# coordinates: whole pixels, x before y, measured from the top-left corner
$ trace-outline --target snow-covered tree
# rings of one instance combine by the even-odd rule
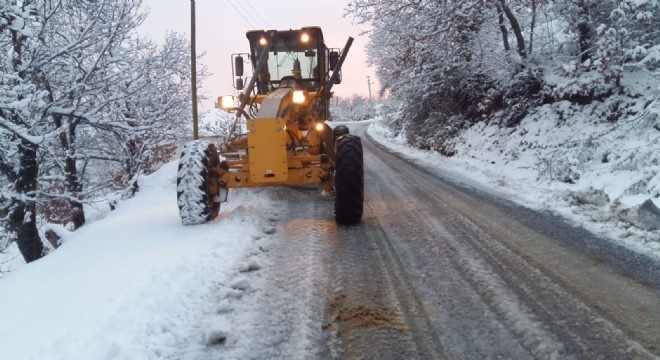
[[[432,138],[441,143],[462,129],[480,121],[495,121],[505,126],[516,126],[530,110],[544,102],[567,100],[581,105],[625,91],[620,80],[625,69],[654,72],[658,68],[660,35],[657,30],[659,1],[654,0],[469,0],[460,2],[423,0],[353,0],[347,10],[357,21],[371,26],[367,51],[370,64],[375,66],[379,81],[390,95],[388,101],[397,103],[399,118],[394,121],[398,129],[405,129],[410,142],[420,145]],[[563,80],[546,83],[548,73],[557,73]]]
[[[482,116],[509,105],[506,99],[513,90],[529,93],[538,93],[538,82],[533,67],[528,61],[529,48],[524,23],[536,15],[536,1],[529,2],[494,0],[478,0],[457,2],[447,1],[402,1],[384,0],[378,1],[354,0],[347,10],[359,21],[372,26],[368,48],[369,62],[375,66],[380,82],[390,94],[390,100],[403,102],[402,116],[411,142],[423,143],[441,133],[449,134],[469,122],[481,120]],[[523,107],[516,101],[509,103]],[[533,4],[533,11],[526,11]]]
[[[154,159],[155,154],[190,122],[188,89],[190,64],[187,41],[179,35],[170,34],[165,45],[160,47],[137,37],[134,31],[144,18],[140,0],[103,0],[91,1],[69,0],[19,0],[1,3],[0,8],[0,47],[4,55],[0,64],[0,185],[0,209],[11,237],[17,241],[20,251],[28,262],[40,258],[44,252],[37,225],[39,211],[49,219],[57,218],[57,222],[70,223],[74,230],[85,223],[83,205],[94,192],[110,188],[112,181],[107,179],[107,160],[118,165],[121,186],[137,190],[137,178]]]
[[[36,208],[39,170],[38,153],[39,147],[43,142],[56,136],[54,129],[48,125],[47,117],[43,113],[46,97],[45,91],[39,85],[36,63],[40,41],[39,35],[43,30],[44,14],[39,14],[38,7],[32,1],[12,2],[4,2],[0,6],[0,47],[5,55],[0,63],[0,136],[2,140],[0,159],[0,169],[4,178],[2,192],[2,214],[7,223],[7,230],[14,234],[18,246],[26,261],[32,261],[42,257],[44,250],[36,225]]]
[[[39,74],[47,95],[47,107],[45,111],[58,131],[57,146],[46,146],[46,158],[52,161],[57,172],[49,174],[57,185],[54,194],[45,187],[43,195],[66,199],[71,209],[71,219],[74,229],[82,226],[85,220],[82,202],[85,197],[83,180],[78,166],[82,148],[76,139],[82,128],[114,122],[108,115],[112,113],[116,100],[106,95],[112,87],[123,81],[123,74],[117,72],[125,61],[122,47],[130,38],[135,29],[141,22],[144,16],[139,9],[140,0],[100,1],[94,2],[64,0],[56,2],[44,2],[44,8],[54,6],[52,14],[46,18],[38,60]]]
[[[149,41],[138,40],[133,44],[131,53],[127,58],[127,65],[120,70],[126,78],[122,85],[113,87],[112,91],[118,99],[117,123],[123,125],[114,127],[106,140],[103,159],[110,159],[122,165],[118,175],[121,179],[116,184],[127,190],[131,196],[138,188],[137,176],[152,171],[152,163],[165,152],[172,152],[174,142],[190,134],[191,121],[189,88],[190,80],[190,59],[189,44],[183,34],[169,33],[162,48]],[[199,66],[198,71],[198,87],[207,75],[205,66]]]
[[[374,106],[375,104],[363,96],[356,94],[349,97],[338,97],[332,101],[330,109],[333,122],[334,121],[361,121],[371,119],[374,115]]]
[[[597,24],[596,30],[598,37],[595,46],[594,66],[602,73],[606,82],[614,84],[616,88],[621,88],[621,77],[626,66],[643,66],[650,65],[655,69],[660,59],[658,51],[660,44],[660,36],[657,30],[657,25],[660,21],[660,3],[654,0],[644,1],[623,0],[612,3],[613,10],[609,14],[607,21]]]

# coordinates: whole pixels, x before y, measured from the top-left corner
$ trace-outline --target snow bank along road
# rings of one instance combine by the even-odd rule
[[[270,253],[263,288],[253,299],[260,314],[253,317],[254,336],[250,358],[433,359],[462,359],[495,358],[530,359],[652,359],[660,356],[660,265],[650,259],[615,246],[550,214],[538,213],[431,174],[386,151],[367,139],[363,127],[352,131],[362,134],[365,151],[365,220],[355,227],[337,227],[332,221],[331,200],[302,189],[281,191],[283,214],[275,227],[277,244]]]

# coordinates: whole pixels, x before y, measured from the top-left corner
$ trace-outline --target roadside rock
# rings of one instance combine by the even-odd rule
[[[61,237],[52,229],[48,229],[45,233],[46,238],[49,242],[55,249],[59,247],[61,244]]]
[[[607,205],[610,201],[609,196],[602,190],[592,188],[585,191],[579,191],[574,194],[573,197],[577,205],[589,205],[602,206]]]
[[[651,199],[648,199],[640,205],[619,212],[619,219],[629,223],[636,227],[646,230],[651,231],[660,229],[660,210]]]
[[[646,192],[646,189],[649,183],[645,180],[640,180],[634,184],[624,191],[623,196],[637,195]]]

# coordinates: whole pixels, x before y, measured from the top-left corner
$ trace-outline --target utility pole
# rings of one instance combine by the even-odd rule
[[[370,76],[367,76],[369,93],[369,101],[372,102],[372,96],[371,89],[371,85],[375,83],[371,81],[370,80]]]
[[[196,35],[195,12],[195,0],[191,0],[191,80],[192,102],[193,130],[193,139],[197,141],[199,137],[198,132],[198,118],[197,97],[196,74]]]

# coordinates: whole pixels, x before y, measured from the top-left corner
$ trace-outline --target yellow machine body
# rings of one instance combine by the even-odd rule
[[[250,53],[232,54],[232,73],[235,83],[234,88],[239,92],[237,105],[234,95],[218,97],[218,106],[237,116],[220,145],[197,140],[187,143],[182,152],[177,175],[177,201],[183,225],[201,224],[217,217],[221,203],[227,201],[229,188],[315,184],[335,197],[335,218],[338,224],[357,224],[362,218],[363,184],[363,168],[362,147],[359,137],[348,134],[347,126],[338,126],[333,130],[325,123],[329,117],[329,107],[333,85],[341,83],[341,68],[353,40],[350,36],[342,52],[325,45],[320,27],[306,27],[296,30],[250,30],[246,35],[250,43]],[[244,66],[251,63],[250,75],[244,75]]]
[[[244,154],[239,151],[238,158],[226,160],[227,168],[219,167],[215,169],[218,173],[220,184],[229,188],[277,185],[321,184],[328,191],[332,188],[329,159],[325,160],[321,153],[323,137],[327,138],[330,129],[325,124],[325,118],[314,119],[308,110],[309,104],[317,93],[308,93],[309,100],[302,104],[293,104],[291,89],[278,89],[264,96],[258,96],[256,100],[262,105],[256,117],[247,120],[246,145],[238,145],[245,148]]]
[[[321,29],[317,27],[308,27],[297,30],[279,31],[251,31],[247,33],[252,52],[246,55],[252,60],[253,73],[250,87],[240,98],[244,108],[249,103],[250,116],[239,107],[227,109],[244,115],[246,134],[233,139],[219,152],[224,161],[213,169],[217,176],[212,182],[214,188],[232,188],[277,185],[319,184],[326,190],[333,190],[334,141],[331,129],[325,123],[328,117],[328,104],[332,94],[329,90],[333,83],[339,83],[337,76],[329,77],[334,65],[332,58],[337,59],[339,55],[325,46]],[[235,63],[235,74],[242,75],[242,55]],[[237,82],[242,87],[243,81],[240,77]],[[218,104],[225,102],[219,99]]]

